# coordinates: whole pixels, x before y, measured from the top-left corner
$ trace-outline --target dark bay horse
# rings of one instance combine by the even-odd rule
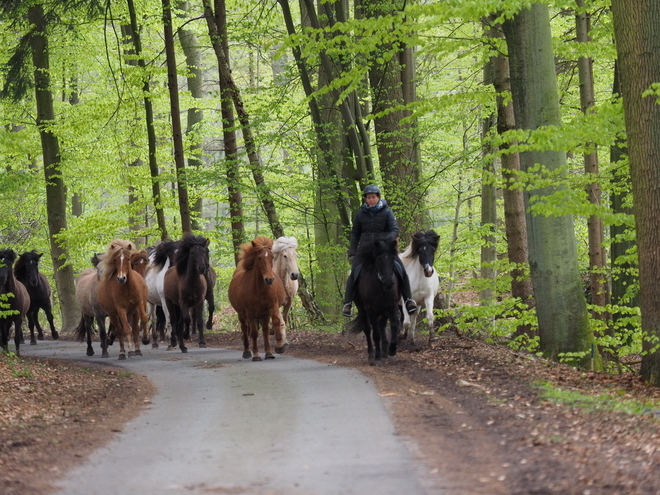
[[[356,285],[355,302],[358,312],[356,318],[347,324],[347,330],[352,333],[365,333],[368,347],[368,357],[370,364],[379,364],[384,357],[396,355],[400,322],[400,311],[398,306],[401,296],[397,278],[394,271],[394,261],[398,254],[397,242],[395,232],[378,236],[362,242],[356,256],[362,265]],[[388,347],[387,328],[388,320],[391,328],[391,340]]]
[[[107,312],[120,344],[119,360],[126,359],[126,351],[124,345],[124,339],[128,344],[128,357],[141,356],[139,337],[140,325],[142,329],[144,346],[149,343],[147,328],[148,319],[146,311],[147,294],[148,290],[143,276],[133,269],[131,262],[131,256],[137,251],[134,242],[118,239],[110,243],[105,253],[101,255],[101,260],[98,266],[101,276],[97,295],[99,304]]]
[[[15,351],[16,355],[20,355],[19,347],[22,337],[22,326],[23,320],[30,307],[30,298],[26,288],[21,282],[16,279],[12,269],[13,265],[16,260],[16,253],[11,249],[0,250],[0,345],[5,352],[8,352],[8,344],[12,323],[14,326],[15,337],[14,335]]]
[[[271,320],[275,331],[276,342],[275,349],[276,353],[284,353],[286,349],[286,335],[280,310],[286,296],[282,282],[273,270],[273,254],[272,250],[273,242],[269,237],[259,236],[254,241],[241,245],[241,258],[236,268],[229,286],[228,293],[229,300],[232,306],[237,312],[241,327],[244,346],[243,359],[252,357],[252,361],[261,361],[258,350],[257,342],[259,333],[259,325],[261,325],[266,359],[274,359],[269,338],[270,334],[269,328]],[[252,343],[252,352],[250,352],[250,339]]]
[[[415,330],[422,303],[425,307],[429,333],[429,341],[434,340],[434,314],[433,310],[434,300],[439,288],[439,280],[437,272],[434,267],[434,260],[439,241],[439,235],[433,230],[415,232],[410,243],[404,252],[399,255],[410,280],[412,298],[416,301],[420,310],[409,316],[407,312],[403,312],[404,318],[402,339],[406,339],[410,332],[410,342],[415,347]]]
[[[203,315],[203,307],[207,291],[207,283],[205,273],[209,270],[208,248],[209,240],[199,235],[186,234],[179,243],[174,258],[174,264],[165,272],[164,285],[164,292],[172,326],[171,348],[176,347],[177,341],[182,353],[187,353],[184,337],[184,331],[194,325],[199,333],[199,347],[206,347],[203,331],[204,326]]]
[[[27,314],[28,324],[30,331],[30,345],[37,345],[34,331],[36,326],[39,340],[44,340],[44,334],[38,318],[38,313],[41,308],[46,315],[50,328],[52,340],[57,340],[59,335],[55,328],[52,310],[51,298],[52,294],[51,287],[45,275],[39,272],[39,261],[42,255],[35,250],[23,253],[16,262],[14,268],[14,272],[16,279],[23,283],[30,297],[30,307]]]

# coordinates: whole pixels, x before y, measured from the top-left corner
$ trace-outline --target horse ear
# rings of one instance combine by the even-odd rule
[[[204,241],[205,241],[204,243],[204,247],[206,247],[206,249],[209,245],[210,244],[210,240],[205,238]]]
[[[37,253],[38,260],[39,259],[43,256],[43,253]]]

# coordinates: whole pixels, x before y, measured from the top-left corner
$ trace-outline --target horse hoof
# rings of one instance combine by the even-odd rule
[[[86,355],[89,356],[93,356],[94,354],[94,353],[93,349],[89,349],[86,351]]]
[[[146,346],[150,344],[151,340],[149,339],[143,339],[142,342],[142,344]]]
[[[289,344],[287,343],[285,343],[282,347],[278,348],[279,347],[275,347],[275,349],[276,353],[280,354],[284,354],[288,348]]]
[[[140,351],[142,350],[136,350],[134,354],[136,356],[143,356],[142,352]]]
[[[242,357],[244,359],[248,359],[252,357],[252,353],[249,351],[244,351]]]
[[[212,322],[208,322],[206,325],[206,329],[209,330],[211,330],[213,326]]]
[[[155,342],[153,343],[152,344],[152,348],[158,348],[159,346],[160,345],[156,342]]]
[[[199,345],[200,348],[206,348],[206,343],[204,342],[200,342]]]
[[[190,335],[188,331],[184,331],[183,336],[183,337],[185,340],[189,340],[190,339]]]
[[[262,358],[259,356],[254,356],[252,359],[253,362],[260,361],[262,361]]]
[[[270,352],[265,354],[265,359],[275,359],[275,356],[271,353]]]
[[[35,339],[34,341],[30,341],[30,345],[37,345],[37,341]]]
[[[169,345],[168,346],[167,351],[171,351],[175,349],[177,347]]]
[[[187,352],[187,347],[185,347],[181,346],[181,352],[183,353],[187,353],[188,351]]]
[[[102,358],[109,358],[109,353],[104,351],[102,354]]]
[[[51,336],[53,340],[58,340],[59,338],[59,333],[55,331],[56,332],[52,332]]]
[[[119,353],[118,360],[126,360],[126,358],[125,354],[120,354]]]
[[[129,359],[130,357],[134,357],[136,353],[134,352],[136,351],[129,351],[128,354]]]
[[[42,334],[38,335],[38,340],[44,340],[44,336],[45,335]]]

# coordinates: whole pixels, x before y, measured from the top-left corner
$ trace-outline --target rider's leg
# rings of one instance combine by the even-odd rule
[[[346,288],[344,298],[344,303],[342,311],[342,315],[348,317],[352,317],[352,302],[353,300],[355,283],[358,277],[361,270],[361,265],[357,265],[353,267],[352,266],[352,270],[347,280]]]

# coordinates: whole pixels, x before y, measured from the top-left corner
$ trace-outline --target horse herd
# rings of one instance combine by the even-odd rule
[[[158,347],[158,341],[169,340],[168,350],[178,347],[187,353],[186,340],[197,333],[200,347],[205,347],[204,328],[212,329],[216,275],[209,262],[209,241],[204,236],[188,234],[178,241],[164,241],[149,250],[139,249],[132,241],[117,239],[109,244],[105,252],[92,257],[93,266],[81,271],[76,280],[76,297],[82,316],[75,333],[79,341],[87,340],[87,356],[93,356],[92,337],[96,323],[101,343],[102,357],[108,357],[108,347],[116,338],[119,342],[119,360],[126,359],[127,346],[129,357],[142,355],[140,344]],[[413,344],[417,314],[410,316],[400,309],[401,298],[393,268],[393,256],[400,256],[410,279],[413,297],[419,305],[423,304],[429,317],[429,336],[433,339],[433,301],[438,289],[439,281],[433,263],[439,237],[433,230],[417,232],[407,249],[399,255],[395,236],[386,235],[361,245],[357,255],[363,266],[357,285],[355,299],[359,314],[346,326],[350,332],[366,334],[369,360],[379,362],[383,357],[396,355],[401,322],[403,326],[402,338],[409,337]],[[281,237],[274,241],[263,235],[241,246],[240,258],[228,287],[229,302],[237,313],[242,333],[244,359],[261,360],[257,344],[260,328],[263,336],[265,359],[274,359],[270,338],[272,330],[275,338],[274,353],[284,353],[288,346],[286,335],[291,305],[298,290],[297,242],[294,237]],[[40,308],[46,313],[53,339],[57,339],[51,308],[51,289],[45,276],[38,271],[39,254],[33,250],[18,257],[12,249],[0,250],[0,345],[7,352],[12,324],[15,330],[14,340],[17,355],[22,338],[22,321],[27,315],[32,344],[37,344],[33,330],[36,325],[39,340],[45,338],[37,317]],[[208,305],[208,318],[204,326],[203,311],[205,300]],[[386,325],[389,321],[392,339],[387,338]],[[106,317],[111,322],[106,329]]]

